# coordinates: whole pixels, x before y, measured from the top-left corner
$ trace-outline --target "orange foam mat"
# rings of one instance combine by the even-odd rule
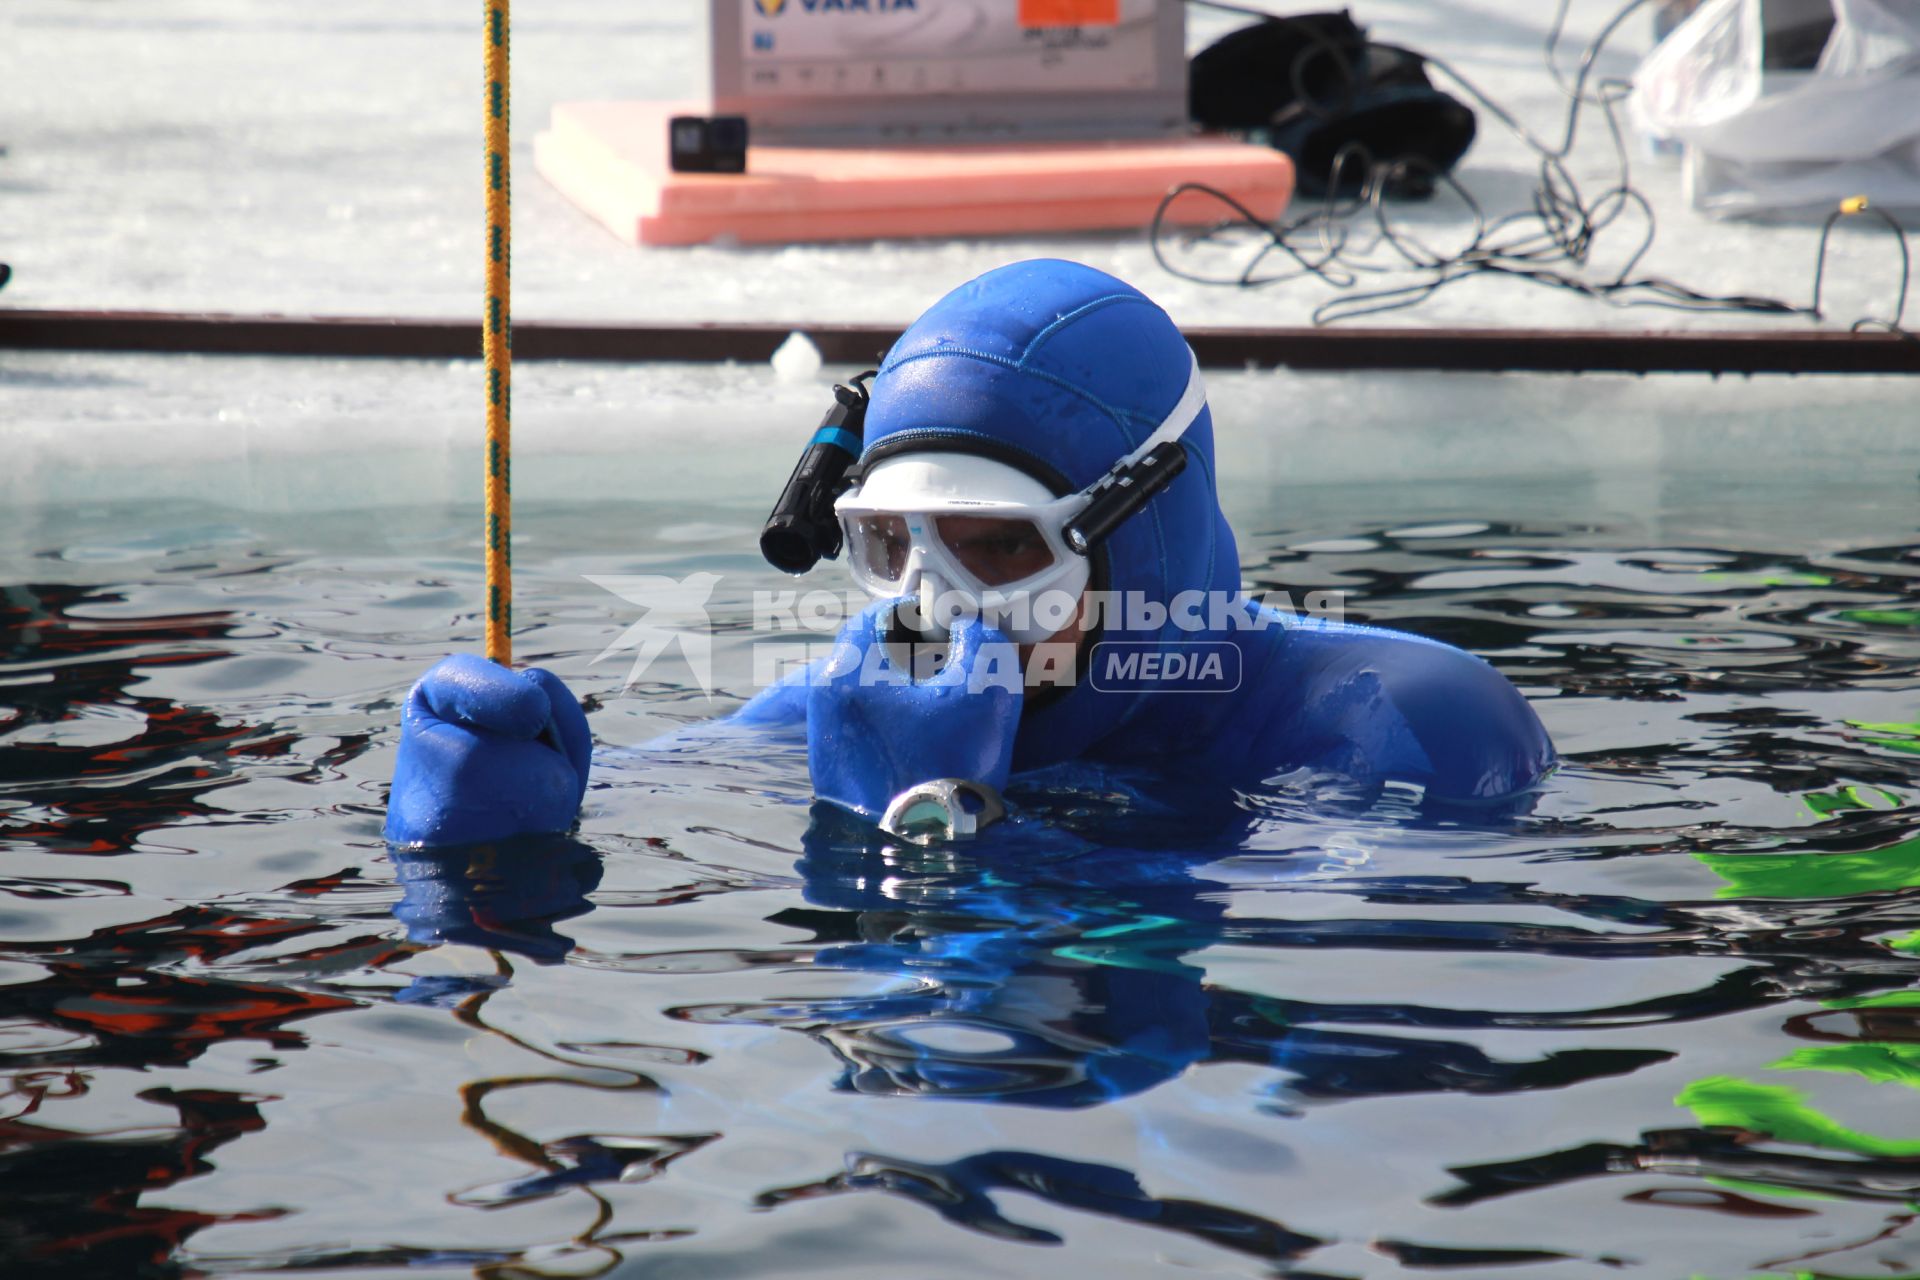
[[[535,165],[556,188],[624,241],[639,245],[689,245],[709,242],[778,243],[815,240],[963,236],[1137,228],[1148,224],[1166,191],[1178,182],[1197,182],[1221,189],[1267,220],[1278,219],[1291,197],[1295,174],[1287,157],[1268,148],[1207,136],[1128,141],[979,144],[859,148],[749,147],[747,174],[731,175],[674,173],[667,167],[667,119],[699,109],[661,102],[562,103],[535,142]],[[1226,212],[1213,200],[1181,200],[1168,212],[1171,221],[1213,222]]]

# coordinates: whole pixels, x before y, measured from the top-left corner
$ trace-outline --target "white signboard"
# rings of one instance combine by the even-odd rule
[[[739,47],[744,92],[782,97],[869,97],[908,94],[1072,93],[1150,91],[1161,73],[1156,31],[1158,0],[736,0],[743,8]]]
[[[1183,0],[709,0],[710,101],[715,114],[744,114],[761,144],[849,145],[1169,136],[1188,127]]]

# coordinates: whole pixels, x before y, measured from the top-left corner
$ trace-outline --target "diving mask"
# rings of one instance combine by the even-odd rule
[[[1138,447],[1122,457],[1097,483],[1059,498],[1038,480],[1010,464],[968,453],[910,452],[881,459],[834,503],[855,580],[874,598],[912,596],[919,599],[923,622],[938,630],[951,625],[952,605],[973,609],[1019,644],[1040,643],[1071,624],[1090,577],[1089,555],[1098,544],[1184,469],[1187,454],[1180,440],[1207,403],[1197,359],[1192,359],[1188,383],[1175,406]]]
[[[1057,498],[1036,479],[1005,463],[965,453],[909,453],[882,460],[835,504],[855,581],[874,598],[917,597],[923,620],[939,630],[949,629],[961,614],[975,612],[1018,644],[1039,643],[1071,624],[1090,575],[1088,559],[1068,549],[1064,527],[1087,504],[1084,493]]]

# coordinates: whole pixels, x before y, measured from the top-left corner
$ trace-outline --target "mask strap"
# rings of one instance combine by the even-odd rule
[[[1122,523],[1131,517],[1186,468],[1187,454],[1180,441],[1207,402],[1197,358],[1189,348],[1191,370],[1187,386],[1173,409],[1140,446],[1116,462],[1102,478],[1081,492],[1086,501],[1062,528],[1062,539],[1073,552],[1086,556]]]
[[[1192,425],[1207,402],[1206,391],[1197,357],[1189,347],[1190,376],[1180,399],[1153,433],[1137,448],[1121,459],[1121,465],[1130,465],[1138,462],[1161,444],[1179,440]]]

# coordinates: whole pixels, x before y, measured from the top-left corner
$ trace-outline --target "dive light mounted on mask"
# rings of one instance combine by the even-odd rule
[[[760,542],[763,555],[771,565],[795,576],[809,571],[823,558],[836,558],[843,544],[843,531],[834,509],[839,496],[854,487],[870,396],[864,383],[876,374],[870,371],[834,388],[835,405],[827,412],[783,490],[764,527]],[[1118,460],[1105,475],[1073,497],[1084,500],[1059,529],[1068,549],[1084,558],[1170,484],[1187,466],[1187,453],[1181,440],[1207,403],[1197,358],[1190,352],[1190,375],[1180,400],[1142,444]]]
[[[1083,491],[1089,501],[1064,525],[1063,538],[1070,550],[1087,556],[1114,531],[1142,508],[1186,468],[1187,454],[1181,439],[1206,406],[1206,391],[1196,356],[1189,350],[1191,364],[1188,382],[1179,401],[1142,444],[1116,462],[1106,475]]]
[[[773,566],[794,576],[806,573],[822,559],[834,559],[842,547],[842,531],[833,507],[836,499],[848,486],[847,476],[857,463],[863,446],[864,422],[870,399],[865,383],[877,373],[871,370],[833,388],[835,403],[825,414],[766,521],[759,541],[764,558]]]
[[[1063,537],[1069,549],[1085,557],[1185,469],[1187,457],[1184,447],[1175,439],[1153,445],[1144,456],[1124,458],[1084,493],[1091,495],[1086,506],[1064,526]]]

